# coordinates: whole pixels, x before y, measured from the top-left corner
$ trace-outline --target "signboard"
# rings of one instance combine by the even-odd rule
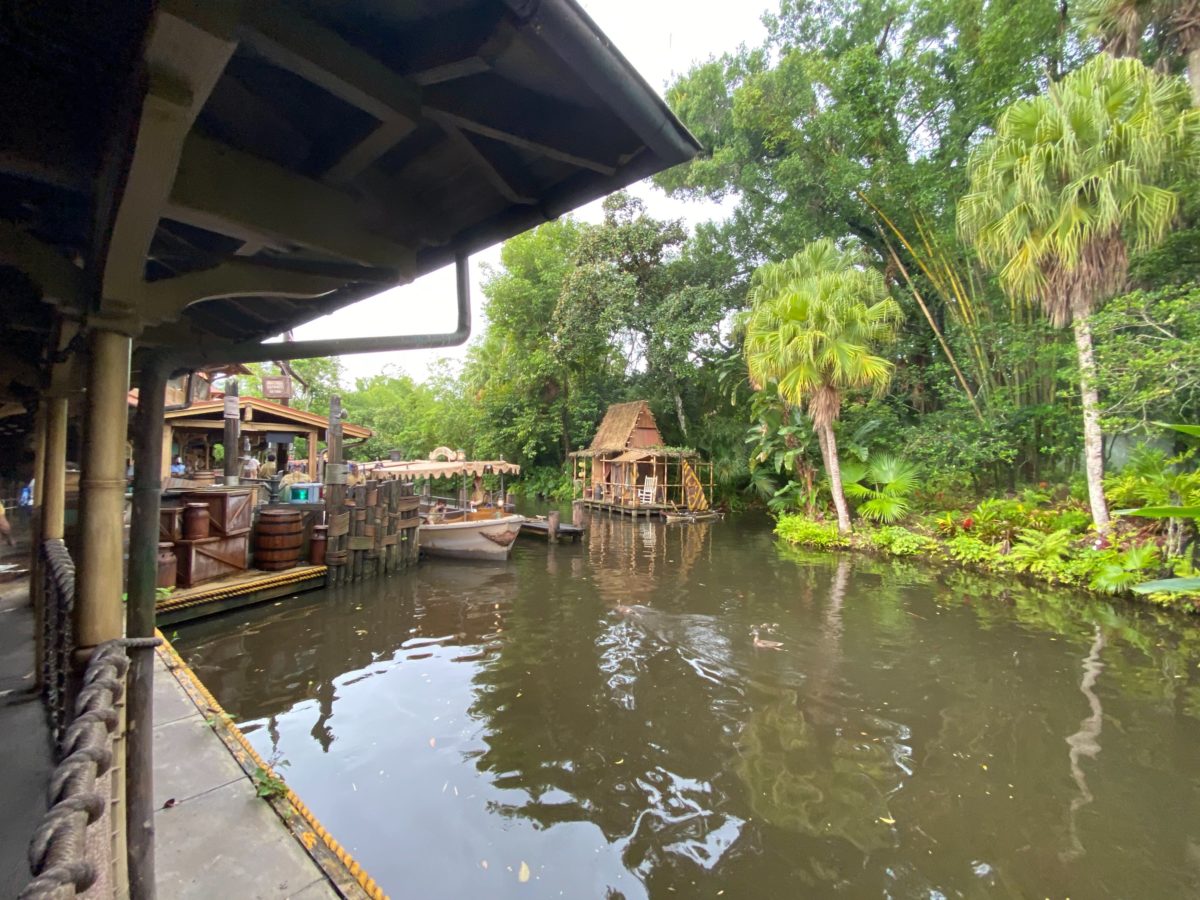
[[[262,376],[262,393],[264,398],[273,400],[284,399],[290,399],[293,395],[292,382],[289,376],[281,375],[277,376]]]
[[[239,405],[239,399],[237,395],[226,395],[224,398],[224,418],[229,419],[236,419],[240,418]]]

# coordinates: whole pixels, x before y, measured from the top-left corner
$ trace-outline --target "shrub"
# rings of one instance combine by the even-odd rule
[[[1016,500],[997,498],[989,498],[979,503],[975,508],[971,517],[973,521],[973,530],[982,539],[994,542],[1001,541],[1011,543],[1019,530],[1027,526],[1029,518],[1024,506]]]
[[[1092,551],[1098,558],[1092,575],[1088,582],[1090,589],[1111,594],[1123,592],[1146,579],[1147,570],[1158,561],[1158,548],[1152,543],[1145,544],[1132,546],[1122,552],[1109,551]]]
[[[998,551],[996,547],[985,542],[974,536],[963,534],[946,541],[946,548],[951,558],[961,563],[980,564],[987,564],[995,561],[998,555]]]
[[[1020,531],[1017,541],[1010,552],[1010,559],[1013,566],[1017,571],[1057,578],[1065,574],[1065,562],[1073,536],[1069,530],[1062,529],[1046,534],[1027,527]]]
[[[781,515],[778,520],[775,529],[776,535],[790,543],[825,550],[848,547],[850,541],[838,532],[836,524],[816,522],[799,515]]]
[[[859,464],[848,463],[843,466],[843,483],[846,496],[857,501],[857,512],[864,518],[873,522],[888,524],[901,520],[910,511],[912,495],[917,485],[917,467],[904,459],[886,454],[872,457],[865,467]]]
[[[1079,508],[1066,508],[1059,511],[1049,522],[1051,530],[1067,530],[1075,534],[1085,534],[1092,524],[1091,514],[1087,511]]]
[[[916,533],[899,526],[889,526],[881,529],[870,536],[870,540],[875,547],[893,556],[912,556],[921,553],[936,550],[938,546],[937,542],[931,538]]]

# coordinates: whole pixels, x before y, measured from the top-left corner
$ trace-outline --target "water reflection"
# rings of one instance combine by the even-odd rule
[[[779,549],[766,522],[741,521],[673,527],[599,517],[583,545],[520,544],[506,568],[434,561],[405,576],[274,605],[180,629],[179,647],[265,755],[277,751],[290,762],[287,778],[375,878],[394,891],[426,896],[819,896],[832,894],[910,896],[1182,896],[1198,889],[1194,848],[1200,845],[1200,766],[1193,751],[1200,736],[1200,637],[1169,617],[961,574],[946,577],[907,563]],[[776,652],[755,649],[754,628],[782,645]],[[1119,723],[1097,752],[1105,718]],[[515,877],[523,861],[534,874],[526,885]],[[1090,712],[1079,722],[1080,691]]]

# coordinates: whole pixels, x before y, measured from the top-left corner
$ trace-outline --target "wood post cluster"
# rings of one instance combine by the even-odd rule
[[[328,527],[327,564],[327,584],[334,585],[390,573],[415,564],[418,558],[419,497],[415,495],[412,484],[398,481],[370,481],[350,487],[341,486],[344,497],[340,501],[327,494],[326,505]]]

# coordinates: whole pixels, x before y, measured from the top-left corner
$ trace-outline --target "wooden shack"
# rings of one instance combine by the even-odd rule
[[[712,465],[701,460],[695,449],[666,447],[647,400],[613,404],[608,408],[589,448],[570,454],[575,498],[588,507],[636,515],[657,516],[708,510],[712,486]]]

